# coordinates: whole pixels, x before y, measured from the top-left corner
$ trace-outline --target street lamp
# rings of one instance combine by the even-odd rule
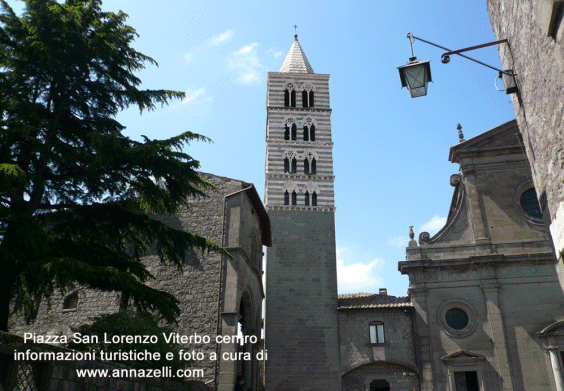
[[[495,81],[499,78],[503,80],[505,94],[516,93],[517,87],[515,76],[517,75],[511,70],[501,70],[469,57],[460,53],[494,45],[508,42],[506,39],[454,51],[417,37],[410,33],[405,36],[409,39],[410,44],[411,54],[408,64],[398,67],[401,81],[402,87],[407,87],[412,98],[426,95],[428,82],[432,81],[429,61],[420,61],[414,56],[412,44],[416,39],[431,45],[447,51],[441,57],[441,62],[446,63],[450,63],[450,56],[455,54],[495,70],[499,72],[498,76]]]
[[[399,70],[402,87],[407,87],[412,98],[426,95],[427,93],[428,82],[432,81],[430,66],[430,61],[420,61],[415,57],[411,57],[409,63],[406,65],[398,67]]]

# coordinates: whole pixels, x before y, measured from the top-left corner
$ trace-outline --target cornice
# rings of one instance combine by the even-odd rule
[[[290,107],[270,106],[266,106],[267,112],[270,111],[281,111],[302,112],[326,112],[331,113],[333,109],[329,108],[308,108]]]
[[[284,140],[270,138],[266,138],[266,142],[271,145],[290,146],[302,146],[307,147],[324,146],[333,147],[335,143],[331,142],[311,141]]]
[[[329,212],[334,212],[337,208],[333,206],[310,206],[290,205],[265,205],[267,211],[272,210],[285,210],[306,211]]]
[[[286,174],[288,173],[282,174],[272,173],[266,172],[265,175],[269,178],[279,178],[297,180],[310,180],[314,181],[319,180],[326,180],[335,181],[335,175],[325,175],[309,174],[311,175],[305,174]]]

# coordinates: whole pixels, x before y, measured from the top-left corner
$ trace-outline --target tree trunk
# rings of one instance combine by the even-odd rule
[[[8,323],[10,311],[10,306],[12,295],[12,289],[15,283],[16,277],[13,273],[13,271],[8,270],[0,271],[0,331],[8,332]],[[1,266],[5,268],[10,268],[10,266],[6,265]]]

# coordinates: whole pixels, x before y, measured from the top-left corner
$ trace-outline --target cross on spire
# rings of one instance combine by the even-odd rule
[[[297,40],[297,25],[294,25],[295,30],[295,34],[294,36]]]

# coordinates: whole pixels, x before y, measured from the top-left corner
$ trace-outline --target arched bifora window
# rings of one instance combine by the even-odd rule
[[[308,191],[306,191],[304,199],[304,205],[306,206],[310,206],[310,195]]]
[[[304,174],[309,174],[310,172],[310,164],[308,159],[306,157],[304,160]]]
[[[293,173],[293,174],[297,173],[297,158],[299,157],[297,153],[294,149],[289,149],[284,152],[283,156],[284,160],[284,173]]]
[[[384,328],[384,326],[383,322],[376,321],[378,322],[371,322],[369,325],[370,343],[373,344],[381,344],[385,343]]]
[[[297,195],[296,191],[293,191],[292,194],[292,205],[297,205]]]
[[[312,206],[317,206],[317,193],[314,191],[312,194]]]
[[[291,125],[291,140],[296,140],[297,136],[297,127],[295,123]]]
[[[290,86],[292,85],[288,85],[284,93],[284,106],[287,107],[296,107],[296,94],[295,90]]]
[[[307,118],[304,122],[303,129],[303,141],[315,141],[315,126],[312,119],[311,118]]]
[[[284,140],[290,140],[290,128],[289,124],[285,124],[284,129]]]
[[[314,106],[314,95],[313,86],[310,84],[306,84],[303,86],[302,95],[302,107],[307,108],[315,107]]]
[[[284,205],[289,205],[290,201],[289,192],[287,191],[285,191],[284,196]]]

